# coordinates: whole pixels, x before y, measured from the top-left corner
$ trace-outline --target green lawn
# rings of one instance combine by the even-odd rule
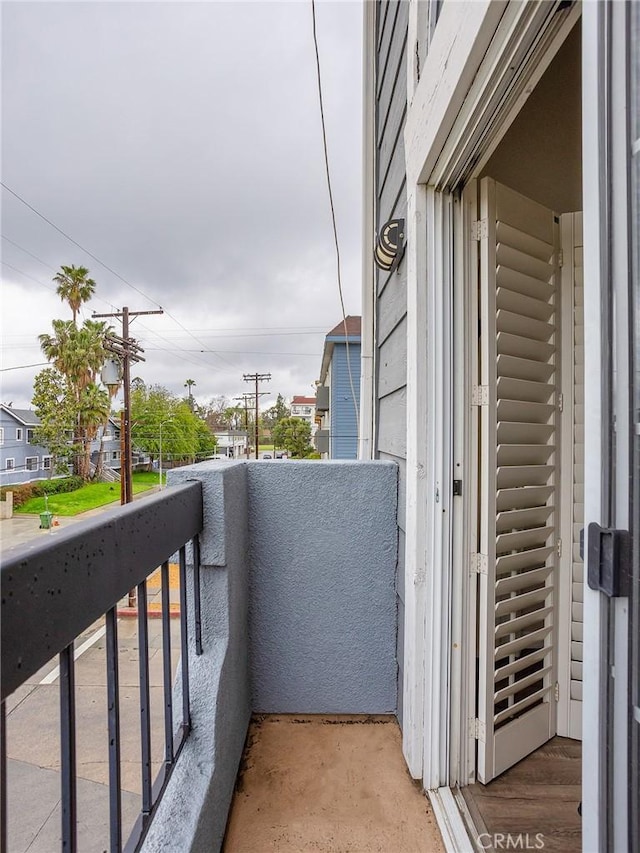
[[[72,492],[48,496],[48,508],[54,515],[63,516],[72,516],[91,509],[120,501],[120,483],[92,483]],[[159,475],[154,472],[135,472],[133,476],[133,493],[137,494],[158,485]],[[16,513],[37,514],[45,511],[45,497],[40,497],[31,499],[15,510]]]

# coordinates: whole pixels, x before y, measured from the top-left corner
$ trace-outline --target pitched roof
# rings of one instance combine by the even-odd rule
[[[305,405],[315,405],[316,401],[316,397],[298,396],[294,396],[291,401],[292,405],[298,404]]]
[[[348,315],[346,318],[346,328],[347,336],[360,336],[361,332],[361,316]],[[327,333],[326,337],[345,337],[345,321],[341,320],[332,330]]]
[[[39,426],[41,423],[40,419],[33,410],[17,409],[11,407],[4,404],[0,407],[7,413],[11,415],[23,424],[27,426]]]

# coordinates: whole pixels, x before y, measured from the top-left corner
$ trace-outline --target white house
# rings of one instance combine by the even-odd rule
[[[315,420],[316,414],[316,398],[300,395],[293,396],[290,405],[291,417],[299,418],[306,421],[310,424],[313,436],[317,427]]]
[[[214,433],[216,440],[216,454],[225,456],[231,459],[236,459],[245,458],[247,454],[248,438],[246,431],[234,430],[230,430],[225,432],[218,432]]]
[[[401,557],[397,588],[400,623],[399,660],[404,754],[411,772],[431,795],[448,848],[458,850],[497,845],[490,832],[484,839],[466,791],[479,782],[487,795],[495,778],[560,735],[582,761],[582,850],[640,850],[640,570],[640,289],[638,248],[640,193],[640,3],[614,2],[412,1],[365,3],[365,233],[371,235],[364,249],[360,457],[396,460],[401,474],[399,509]],[[374,267],[375,239],[384,244],[386,225],[395,221],[401,238],[395,264],[387,272]],[[575,816],[580,794],[561,805]]]

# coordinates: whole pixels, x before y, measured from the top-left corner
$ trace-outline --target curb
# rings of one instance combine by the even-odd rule
[[[115,611],[118,618],[137,618],[139,613],[138,608],[119,608]],[[162,610],[147,610],[147,618],[156,619],[162,618]],[[180,611],[172,608],[170,610],[170,618],[180,618]]]

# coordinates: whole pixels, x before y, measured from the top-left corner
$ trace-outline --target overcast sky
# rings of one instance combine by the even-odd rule
[[[242,373],[272,373],[261,408],[274,404],[276,395],[310,394],[319,374],[324,335],[341,320],[335,255],[324,167],[310,0],[287,2],[6,2],[2,3],[2,182],[103,263],[91,258],[4,188],[2,192],[2,402],[29,407],[36,367],[22,368],[44,361],[36,336],[50,330],[52,318],[71,318],[50,281],[61,264],[87,266],[98,287],[84,314],[163,308],[165,315],[140,317],[130,330],[145,349],[146,362],[133,367],[133,374],[182,396],[186,379],[195,379],[194,396],[202,403],[217,395],[232,397],[251,390]],[[316,0],[317,24],[330,161],[347,313],[360,315],[361,225],[361,2]]]

